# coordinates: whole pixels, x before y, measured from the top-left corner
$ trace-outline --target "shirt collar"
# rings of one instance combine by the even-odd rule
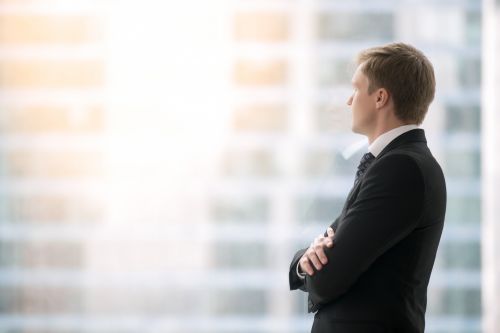
[[[373,154],[376,158],[387,145],[397,137],[404,133],[414,129],[420,128],[414,124],[409,125],[405,125],[397,127],[386,132],[377,137],[368,148],[369,152]]]

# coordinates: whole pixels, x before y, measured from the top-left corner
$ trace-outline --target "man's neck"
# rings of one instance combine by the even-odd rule
[[[369,143],[370,144],[371,144],[381,135],[395,128],[406,125],[410,124],[399,120],[394,120],[389,122],[389,121],[381,123],[378,123],[375,127],[372,132],[367,135]]]

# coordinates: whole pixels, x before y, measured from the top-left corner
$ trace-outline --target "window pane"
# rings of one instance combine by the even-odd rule
[[[345,12],[343,13],[326,13],[318,15],[318,37],[322,40],[331,40],[335,39],[342,40],[388,40],[393,39],[394,35],[393,26],[393,13],[361,13]]]

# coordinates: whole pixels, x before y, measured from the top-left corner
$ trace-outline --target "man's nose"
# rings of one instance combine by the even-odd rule
[[[350,96],[347,101],[347,105],[350,106],[351,106],[353,97],[351,96]]]

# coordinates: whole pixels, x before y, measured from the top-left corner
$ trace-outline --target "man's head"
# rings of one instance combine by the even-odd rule
[[[421,124],[434,97],[435,89],[435,79],[432,65],[423,53],[409,45],[401,43],[394,43],[368,49],[361,52],[358,56],[357,61],[358,67],[353,77],[353,83],[354,91],[348,102],[353,112],[353,131],[364,134],[370,131],[379,119],[392,113],[396,119],[405,124]]]

